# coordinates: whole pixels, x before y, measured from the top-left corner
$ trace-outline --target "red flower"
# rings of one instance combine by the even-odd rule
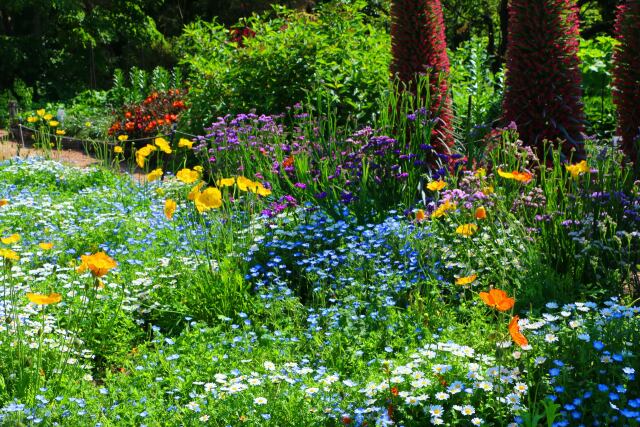
[[[429,74],[431,100],[430,105],[431,114],[440,118],[434,130],[434,139],[431,144],[441,153],[446,152],[454,144],[452,128],[451,99],[448,94],[448,87],[446,77],[450,69],[450,65],[446,49],[445,28],[440,0],[393,0],[391,4],[391,29],[392,51],[391,73],[398,76],[401,82],[414,86],[419,74]]]
[[[622,148],[632,161],[636,162],[638,158],[638,146],[640,142],[640,55],[640,0],[628,0],[626,4],[620,5],[618,9],[615,30],[616,37],[620,43],[615,49],[613,58],[614,62],[613,101],[617,108],[618,116],[618,133],[622,138]]]
[[[583,138],[584,118],[581,100],[581,80],[578,55],[579,43],[579,32],[578,9],[572,0],[511,0],[509,4],[509,27],[506,72],[506,86],[503,106],[505,123],[516,122],[521,139],[525,144],[542,149],[543,140],[555,141],[558,137],[563,140],[562,153],[576,161],[585,157]]]

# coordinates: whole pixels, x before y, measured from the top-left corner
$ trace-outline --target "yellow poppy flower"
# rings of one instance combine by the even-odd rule
[[[488,187],[483,187],[482,190],[481,190],[483,194],[487,196],[494,193],[494,189],[493,186],[486,186]]]
[[[39,247],[44,250],[51,250],[53,247],[54,246],[53,243],[43,242],[38,244]]]
[[[175,212],[177,205],[175,201],[171,199],[167,199],[165,202],[164,211],[164,213],[167,219],[171,220]]]
[[[8,245],[16,243],[20,241],[20,235],[16,233],[15,233],[11,235],[10,236],[1,238],[2,243]]]
[[[108,271],[116,267],[117,265],[116,261],[109,257],[105,252],[100,252],[90,255],[81,255],[81,265],[77,269],[78,272],[85,272],[88,268],[95,277],[101,277],[108,273]]]
[[[439,218],[445,216],[448,212],[456,209],[456,204],[448,200],[447,200],[439,206],[431,215],[431,218],[434,219]]]
[[[136,152],[136,162],[140,168],[143,168],[147,157],[148,156],[154,151],[156,150],[156,147],[148,144],[144,147],[143,147]]]
[[[86,123],[85,121],[85,126],[87,127],[91,127],[92,125],[92,123],[88,121]]]
[[[235,183],[235,178],[231,177],[232,178],[223,178],[216,181],[216,186],[220,187],[220,188],[233,186]]]
[[[566,169],[571,175],[573,179],[577,179],[581,174],[590,172],[590,168],[587,164],[586,160],[584,160],[580,162],[572,165],[565,165]]]
[[[114,153],[119,154],[123,153],[123,148],[120,146],[115,146],[114,149]]]
[[[148,182],[152,182],[161,178],[163,174],[163,172],[161,168],[158,168],[149,173],[146,177]]]
[[[31,116],[27,118],[28,123],[34,123],[38,121],[38,118],[33,116]]]
[[[1,249],[0,250],[0,257],[4,258],[5,259],[17,261],[21,258],[19,256],[15,251],[8,249],[3,249],[5,248]]]
[[[478,229],[478,225],[472,223],[470,224],[465,224],[461,225],[456,228],[456,233],[461,235],[465,237],[469,237],[476,233]]]
[[[57,135],[61,136],[66,134],[66,131],[64,130],[59,129],[57,130],[56,131],[56,135]]]
[[[193,171],[194,170],[202,174],[204,170],[204,169],[201,165],[197,165],[193,167]]]
[[[189,201],[194,201],[196,197],[200,194],[200,190],[205,184],[204,182],[200,182],[200,183],[192,188],[187,197]]]
[[[161,137],[157,138],[155,138],[154,142],[155,144],[159,149],[167,154],[171,154],[173,152],[172,151],[170,147],[170,143],[165,139]]]
[[[39,305],[44,305],[55,304],[61,302],[62,298],[61,294],[55,293],[50,293],[49,295],[45,295],[33,293],[27,293],[26,295],[30,302]]]
[[[184,168],[177,172],[176,176],[178,180],[187,184],[190,184],[195,182],[200,178],[200,174],[196,171],[186,168]]]
[[[117,137],[118,141],[123,142],[128,140],[128,135],[124,134],[122,134]]]
[[[259,185],[258,184],[251,180],[243,176],[239,176],[236,181],[239,189],[242,191],[251,191],[256,192],[255,188]]]
[[[192,148],[194,142],[189,140],[185,138],[180,138],[178,143],[178,147],[181,147]]]
[[[6,199],[0,199],[0,207],[7,205],[10,202]]]
[[[210,187],[211,188],[206,188],[203,192],[198,194],[194,200],[195,204],[197,210],[201,213],[205,212],[213,208],[220,208],[222,205],[222,196],[220,191],[216,188]]]
[[[46,113],[45,109],[40,109],[36,111],[36,112],[39,117],[43,117]]]
[[[54,120],[50,120],[52,121],[49,121],[49,126],[52,127],[57,127],[59,124],[59,122]]]
[[[533,177],[532,173],[515,171],[511,172],[505,172],[498,168],[498,175],[506,179],[515,180],[519,182],[528,183]]]
[[[446,187],[447,183],[446,182],[442,180],[437,180],[439,181],[433,181],[427,184],[427,189],[431,190],[432,191],[439,191]]]
[[[44,120],[49,121],[53,119],[53,115],[51,114],[47,114],[43,116]]]
[[[261,184],[258,184],[258,185],[255,192],[259,195],[262,196],[268,196],[272,194],[272,190],[265,187]]]
[[[461,286],[469,284],[476,280],[477,276],[478,275],[474,274],[469,276],[458,278],[455,279],[455,284],[457,285],[461,285]]]

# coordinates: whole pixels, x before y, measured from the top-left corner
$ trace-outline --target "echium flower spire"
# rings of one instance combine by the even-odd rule
[[[562,153],[566,160],[580,160],[585,157],[583,140],[584,120],[578,52],[579,46],[579,31],[578,10],[573,0],[511,0],[509,4],[509,27],[506,72],[506,86],[503,104],[503,118],[505,123],[516,122],[523,143],[538,148],[540,155],[544,139],[554,142],[558,139],[563,140]]]
[[[414,88],[419,74],[428,74],[430,85],[430,113],[437,118],[437,124],[435,130],[435,140],[431,143],[439,153],[447,152],[453,143],[451,100],[448,94],[447,78],[450,68],[449,60],[446,49],[445,28],[440,0],[393,0],[391,4],[391,24],[392,58],[390,69],[393,77],[396,77],[409,88]]]
[[[620,43],[615,49],[613,59],[614,63],[613,78],[614,91],[613,96],[613,101],[617,108],[618,116],[618,133],[622,139],[622,148],[632,161],[639,163],[640,129],[640,0],[629,0],[624,4],[620,5],[618,9],[615,30],[616,37]]]

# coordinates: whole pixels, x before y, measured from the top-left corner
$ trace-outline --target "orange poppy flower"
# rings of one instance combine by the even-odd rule
[[[283,167],[288,168],[292,167],[294,164],[294,156],[292,155],[283,160],[283,164],[282,162]]]
[[[515,343],[522,347],[528,345],[528,341],[526,337],[521,333],[518,324],[519,318],[516,314],[511,320],[508,327],[510,335]]]
[[[504,290],[496,289],[492,289],[488,292],[480,292],[479,295],[485,304],[500,311],[507,311],[511,309],[514,305],[515,301],[513,298],[508,297]]]
[[[475,211],[475,218],[478,220],[486,219],[486,210],[484,207],[480,206]]]
[[[116,261],[109,257],[105,252],[100,252],[90,255],[81,255],[82,264],[77,268],[77,272],[85,272],[88,268],[95,277],[101,277],[108,273],[108,271],[116,267],[117,265]]]
[[[426,219],[426,215],[423,209],[418,209],[415,214],[416,221],[421,222],[425,220]]]

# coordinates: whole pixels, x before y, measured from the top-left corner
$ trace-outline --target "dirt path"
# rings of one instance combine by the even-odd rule
[[[10,140],[7,131],[0,129],[0,161],[12,158],[18,156],[22,158],[37,157],[46,157],[46,153],[42,150],[31,147],[21,147],[20,143]],[[99,160],[79,150],[64,149],[60,151],[54,150],[50,151],[50,158],[65,164],[82,168],[100,164]],[[144,174],[139,172],[134,172],[133,177],[136,181],[141,182],[144,180]],[[121,172],[127,173],[123,167]]]
[[[4,160],[18,156],[24,158],[34,157],[39,156],[44,157],[46,152],[31,147],[22,147],[18,142],[9,140],[6,130],[0,130],[0,141],[3,141],[0,145],[0,160]],[[60,150],[62,151],[51,150],[50,157],[54,160],[67,164],[83,168],[99,163],[98,160],[81,152],[74,150]]]

